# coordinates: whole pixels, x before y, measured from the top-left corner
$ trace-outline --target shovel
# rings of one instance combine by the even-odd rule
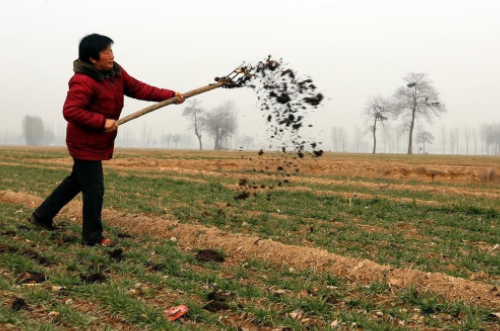
[[[186,99],[209,91],[221,87],[231,88],[240,87],[248,80],[252,77],[247,68],[243,66],[241,66],[236,69],[226,76],[216,78],[216,83],[210,84],[184,93],[184,98]],[[169,99],[162,101],[143,109],[129,115],[117,121],[118,126],[124,124],[132,120],[171,104],[178,102],[178,97],[174,97]]]

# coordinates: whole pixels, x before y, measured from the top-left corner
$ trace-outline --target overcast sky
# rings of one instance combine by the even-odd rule
[[[90,33],[104,34],[114,39],[115,60],[136,78],[152,85],[185,92],[211,83],[215,76],[225,75],[243,62],[256,62],[270,54],[280,57],[301,75],[311,76],[326,99],[313,118],[318,139],[329,145],[331,126],[343,126],[351,136],[356,126],[362,126],[361,113],[369,96],[378,94],[391,95],[403,82],[401,77],[409,72],[428,72],[449,112],[429,127],[439,139],[442,122],[448,127],[478,126],[483,123],[500,122],[500,112],[498,92],[500,73],[500,0],[421,0],[417,1],[389,0],[230,1],[216,0],[209,1],[53,0],[0,0],[0,79],[1,85],[0,130],[20,135],[22,118],[27,114],[40,116],[57,131],[65,125],[61,110],[67,91],[67,83],[72,75],[72,61],[77,58],[79,39]],[[256,98],[251,91],[217,90],[204,94],[199,98],[208,110],[227,100],[233,100],[238,108],[240,135],[254,135],[259,142],[265,142],[265,119],[256,107]],[[156,133],[185,133],[188,124],[181,115],[183,106],[169,106],[120,127],[122,136],[127,128],[138,139],[145,125]],[[147,106],[148,102],[126,99],[122,117]]]

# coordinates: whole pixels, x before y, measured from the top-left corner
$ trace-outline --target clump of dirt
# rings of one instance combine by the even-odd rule
[[[4,231],[0,233],[0,235],[7,236],[15,236],[18,234],[14,231],[10,230],[6,231]]]
[[[216,312],[229,309],[230,308],[228,304],[224,302],[218,301],[211,301],[209,302],[203,306],[203,309],[212,312]]]
[[[16,298],[13,303],[12,302],[11,309],[14,311],[27,310],[28,307],[27,304],[24,299],[20,298]]]
[[[43,266],[48,266],[51,264],[46,258],[42,256],[37,252],[34,251],[30,249],[23,249],[19,251],[19,254],[30,258],[30,259],[34,260]]]
[[[165,264],[160,263],[156,263],[152,261],[148,261],[146,264],[146,266],[150,269],[148,270],[155,271],[161,271],[165,269]]]
[[[223,262],[225,261],[225,257],[216,251],[209,249],[206,249],[198,251],[195,257],[197,261],[202,262],[212,262],[210,261],[217,262]]]
[[[249,192],[245,190],[246,191],[241,192],[235,196],[234,195],[234,200],[244,200],[248,198],[249,196],[250,198],[250,194]]]
[[[248,185],[248,183],[247,179],[243,178],[241,178],[240,180],[239,178],[238,185],[240,186],[244,186]]]
[[[31,272],[23,271],[15,278],[16,283],[19,284],[27,284],[40,283],[45,282],[46,278],[45,276],[39,273],[35,272]]]
[[[12,253],[17,252],[18,249],[16,248],[3,243],[0,243],[0,253]]]
[[[125,258],[123,254],[123,249],[121,248],[117,248],[113,250],[108,252],[109,257],[111,262],[119,262],[123,260]]]
[[[101,273],[95,273],[93,274],[87,274],[89,275],[81,274],[79,276],[83,283],[104,283],[106,280],[106,276]]]
[[[118,233],[117,237],[121,239],[131,238],[131,235],[127,233]]]
[[[17,229],[20,230],[33,231],[33,228],[31,228],[25,225],[21,225],[17,226]]]
[[[231,295],[232,294],[228,293],[214,289],[214,290],[207,295],[207,299],[221,302],[225,302]]]

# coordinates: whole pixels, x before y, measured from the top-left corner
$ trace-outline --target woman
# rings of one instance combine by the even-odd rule
[[[51,231],[56,229],[53,219],[61,209],[81,191],[83,195],[83,218],[82,241],[84,245],[92,245],[114,246],[115,242],[108,238],[104,237],[101,217],[104,192],[104,185],[102,161],[112,158],[118,126],[117,122],[124,104],[124,95],[138,99],[150,101],[162,101],[176,96],[180,105],[184,100],[182,93],[150,86],[133,78],[119,65],[114,60],[112,48],[113,40],[108,37],[96,34],[92,34],[83,38],[79,45],[79,58],[73,62],[74,75],[69,82],[69,88],[63,109],[63,114],[68,123],[66,141],[69,153],[74,161],[72,172],[34,212],[27,220],[31,223]]]

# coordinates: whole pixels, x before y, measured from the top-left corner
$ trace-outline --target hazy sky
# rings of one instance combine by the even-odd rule
[[[65,124],[61,110],[67,91],[67,83],[72,75],[72,61],[76,59],[79,40],[88,33],[106,34],[113,39],[115,58],[132,76],[149,84],[185,92],[212,82],[214,77],[226,74],[244,61],[255,62],[270,54],[280,57],[300,74],[310,76],[327,99],[314,118],[319,139],[329,145],[331,126],[344,126],[352,136],[355,127],[363,124],[360,116],[369,96],[378,94],[391,95],[403,82],[401,77],[411,71],[428,73],[449,111],[431,127],[438,139],[442,122],[448,127],[478,126],[486,122],[500,122],[500,110],[497,93],[500,75],[500,0],[430,0],[408,1],[403,0],[247,1],[227,0],[197,1],[15,0],[0,0],[0,31],[1,133],[8,129],[10,134],[21,134],[21,122],[24,115],[39,115],[56,130]],[[208,110],[229,99],[236,103],[240,120],[240,135],[258,133],[258,140],[265,141],[265,120],[256,106],[256,98],[251,92],[219,89],[199,97]],[[184,133],[188,124],[181,115],[183,106],[170,106],[124,125],[120,130],[128,129],[138,139],[145,124],[158,136],[161,132]],[[122,116],[148,106],[147,102],[127,99]]]

